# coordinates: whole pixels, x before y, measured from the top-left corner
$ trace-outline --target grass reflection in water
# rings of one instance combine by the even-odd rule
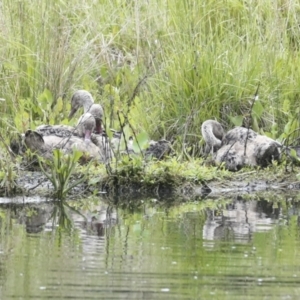
[[[280,200],[276,202],[261,200],[246,200],[242,198],[181,203],[167,206],[153,200],[135,201],[121,207],[110,205],[98,199],[89,199],[58,206],[54,203],[13,205],[7,204],[1,206],[1,246],[0,250],[1,280],[1,299],[24,298],[118,299],[126,297],[132,299],[231,299],[243,297],[249,299],[297,297],[300,292],[299,277],[300,276],[298,203],[292,195],[287,202],[282,195]]]

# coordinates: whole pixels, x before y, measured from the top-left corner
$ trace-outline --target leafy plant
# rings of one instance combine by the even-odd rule
[[[4,149],[0,149],[1,153],[0,168],[0,194],[7,196],[11,196],[15,194],[22,189],[17,185],[17,180],[19,173],[20,162],[21,158],[19,157],[15,157],[11,149],[7,144],[5,135],[0,134],[0,141],[3,148]]]
[[[6,196],[11,196],[15,194],[20,188],[17,183],[18,173],[18,168],[19,162],[13,161],[12,161],[11,157],[8,153],[4,153],[0,161],[0,193]]]
[[[253,109],[253,128],[269,133],[275,139],[283,133],[289,133],[297,128],[292,124],[289,129],[284,127],[294,118],[298,118],[299,92],[297,88],[300,78],[299,67],[300,63],[299,48],[300,43],[299,4],[295,1],[286,6],[286,1],[251,1],[251,10],[247,1],[225,1],[217,0],[168,2],[159,0],[149,1],[135,1],[129,4],[119,0],[117,5],[111,1],[96,1],[92,3],[75,0],[71,4],[63,0],[48,1],[39,6],[35,1],[14,2],[2,0],[1,11],[3,32],[0,38],[3,45],[0,51],[0,78],[3,83],[0,88],[1,102],[0,130],[5,132],[7,128],[22,131],[26,128],[33,128],[41,123],[67,123],[65,117],[71,95],[77,89],[86,89],[104,106],[107,128],[118,126],[117,112],[123,112],[136,131],[136,135],[145,132],[152,139],[175,139],[176,150],[188,158],[199,153],[202,121],[216,117],[227,127],[241,124],[244,106],[249,107],[249,100],[258,82],[261,82],[260,100]],[[300,131],[295,131],[292,138],[296,140],[300,137]],[[136,92],[135,87],[139,81],[143,82]],[[11,26],[11,19],[20,26]]]
[[[70,190],[84,181],[86,177],[84,175],[78,180],[74,182],[71,182],[71,176],[73,173],[82,154],[79,150],[73,150],[73,154],[66,155],[59,149],[54,149],[53,152],[53,160],[46,160],[39,158],[39,164],[41,169],[45,176],[49,179],[53,186],[54,190],[54,197],[59,200],[64,200]],[[44,163],[47,168],[51,169],[49,173],[44,166],[43,167]]]

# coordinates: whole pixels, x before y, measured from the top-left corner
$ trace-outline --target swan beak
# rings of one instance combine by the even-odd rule
[[[72,108],[68,117],[68,120],[71,120],[75,113],[76,113],[77,109],[73,108]]]
[[[84,141],[88,144],[91,142],[91,131],[90,130],[86,130],[85,133]]]
[[[102,132],[102,127],[101,120],[100,119],[96,119],[95,133],[97,134],[101,134]]]

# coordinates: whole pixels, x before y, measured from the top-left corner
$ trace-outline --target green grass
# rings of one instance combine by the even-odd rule
[[[176,138],[174,146],[181,157],[197,154],[202,143],[201,124],[205,119],[216,118],[227,128],[232,128],[234,117],[247,117],[250,113],[251,101],[258,85],[261,108],[261,115],[253,120],[257,129],[275,138],[285,139],[289,136],[289,143],[299,138],[299,106],[300,58],[299,54],[300,36],[300,3],[283,1],[196,0],[171,1],[165,0],[143,1],[103,1],[97,0],[86,2],[75,0],[71,2],[62,0],[44,1],[25,0],[21,2],[3,0],[0,9],[1,18],[0,81],[1,114],[0,131],[9,139],[8,133],[22,132],[28,128],[33,129],[41,123],[68,123],[67,117],[72,93],[78,89],[88,89],[105,109],[107,127],[120,128],[117,112],[123,112],[131,126],[136,134],[145,133],[151,138]]]
[[[276,123],[282,132],[290,114],[296,114],[295,110],[298,100],[299,66],[299,33],[300,5],[296,3],[265,1],[250,1],[252,2],[207,0],[201,2],[186,0],[180,2],[166,1],[118,1],[114,3],[98,1],[84,3],[75,0],[71,4],[65,1],[38,2],[29,0],[16,3],[4,0],[1,7],[2,47],[0,52],[1,62],[0,76],[3,83],[0,88],[1,96],[5,101],[1,107],[1,113],[4,117],[3,127],[8,125],[20,131],[24,128],[14,123],[15,113],[21,111],[25,126],[34,127],[40,122],[62,121],[66,115],[67,104],[73,91],[82,88],[90,90],[98,101],[104,105],[107,118],[114,120],[111,125],[118,126],[115,113],[119,110],[127,112],[129,100],[140,78],[147,75],[146,81],[139,89],[137,101],[132,103],[131,118],[137,131],[144,130],[154,137],[180,135],[185,141],[194,143],[200,140],[200,126],[204,119],[216,117],[230,126],[229,115],[239,115],[249,107],[249,99],[254,93],[259,82],[261,83],[260,98],[265,109],[264,120],[260,125],[268,130]],[[50,116],[49,106],[42,103],[41,96],[47,88],[51,96],[47,99],[52,107],[62,98],[64,108],[59,115]]]

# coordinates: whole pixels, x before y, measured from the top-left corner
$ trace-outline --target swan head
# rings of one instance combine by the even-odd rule
[[[102,133],[102,124],[103,114],[103,109],[101,105],[99,104],[93,104],[88,111],[91,115],[92,114],[95,120],[95,133],[100,134]]]
[[[25,133],[24,142],[27,148],[31,150],[33,152],[38,153],[47,159],[52,159],[52,148],[49,144],[47,145],[44,140],[43,136],[36,131],[31,130],[27,130]]]
[[[81,116],[77,124],[78,131],[79,131],[81,136],[84,138],[85,142],[89,143],[91,139],[91,135],[96,125],[96,121],[94,117],[91,113],[85,113],[85,114]]]
[[[24,140],[25,144],[28,148],[32,150],[36,150],[41,149],[44,144],[44,140],[42,136],[42,135],[35,131],[31,130],[27,130],[25,133]]]
[[[68,115],[69,120],[71,119],[80,107],[82,107],[84,108],[84,112],[87,112],[93,104],[94,102],[94,100],[92,96],[88,91],[84,90],[78,90],[72,95],[71,102],[71,110],[69,116]]]
[[[201,128],[202,136],[206,143],[205,152],[207,152],[207,154],[210,150],[212,153],[217,151],[221,146],[222,144],[222,140],[224,136],[224,130],[222,126],[219,122],[212,120],[207,120],[202,124]]]

